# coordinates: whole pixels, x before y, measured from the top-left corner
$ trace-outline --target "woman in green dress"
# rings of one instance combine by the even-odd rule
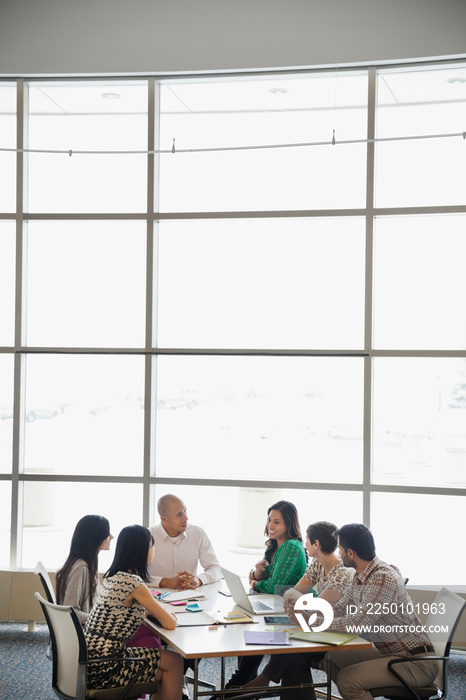
[[[306,570],[307,560],[306,553],[302,539],[297,510],[293,503],[283,500],[272,505],[268,511],[265,533],[268,537],[264,556],[249,573],[249,582],[252,588],[258,592],[283,595],[284,591],[293,586],[300,580]]]
[[[249,573],[249,583],[256,592],[282,595],[288,589],[295,586],[304,574],[307,564],[307,557],[301,534],[297,510],[294,504],[288,501],[281,500],[271,506],[268,510],[266,525],[264,534],[268,537],[264,556]],[[229,688],[241,686],[254,678],[262,659],[262,654],[252,656],[242,656],[238,658],[238,667],[224,688]],[[222,696],[212,696],[210,700],[215,700]]]

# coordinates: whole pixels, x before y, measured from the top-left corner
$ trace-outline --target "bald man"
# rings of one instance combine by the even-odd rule
[[[188,523],[187,509],[183,501],[173,494],[167,494],[159,499],[157,506],[160,517],[160,523],[150,529],[155,541],[155,552],[154,559],[149,568],[151,576],[151,583],[156,586],[180,589],[194,589],[204,584],[215,582],[221,578],[221,570],[211,542],[202,528]],[[197,574],[199,563],[203,569],[203,573]]]

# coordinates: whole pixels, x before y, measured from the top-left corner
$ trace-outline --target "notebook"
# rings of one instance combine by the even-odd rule
[[[244,635],[244,640],[246,644],[271,645],[287,646],[291,645],[289,638],[288,633],[283,631],[259,631],[245,630]]]
[[[258,615],[284,614],[283,597],[273,595],[255,596],[248,596],[245,590],[240,577],[236,574],[222,567],[221,568],[224,578],[234,601],[236,605],[245,610],[251,614]]]
[[[296,639],[304,641],[329,644],[338,646],[358,637],[354,634],[334,632],[296,632],[292,631],[290,634],[292,635],[292,639]]]
[[[202,610],[197,612],[184,612],[180,614],[176,613],[177,623],[177,627],[196,626],[211,626],[217,624],[216,616],[210,611]]]

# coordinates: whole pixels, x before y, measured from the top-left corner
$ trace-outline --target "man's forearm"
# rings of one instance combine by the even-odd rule
[[[176,579],[173,578],[163,577],[160,580],[158,585],[163,588],[163,587],[170,588],[176,588]]]

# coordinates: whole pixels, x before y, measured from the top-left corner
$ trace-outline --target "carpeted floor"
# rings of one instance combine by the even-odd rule
[[[51,688],[51,662],[44,656],[48,640],[48,631],[45,624],[37,624],[34,632],[29,632],[26,624],[20,623],[0,623],[0,700],[54,700],[56,696]],[[466,700],[466,652],[452,654],[450,665],[450,690],[447,700]],[[204,659],[200,666],[200,676],[211,682],[218,683],[220,678],[220,659]],[[235,667],[236,659],[226,659],[226,676],[228,679]]]

